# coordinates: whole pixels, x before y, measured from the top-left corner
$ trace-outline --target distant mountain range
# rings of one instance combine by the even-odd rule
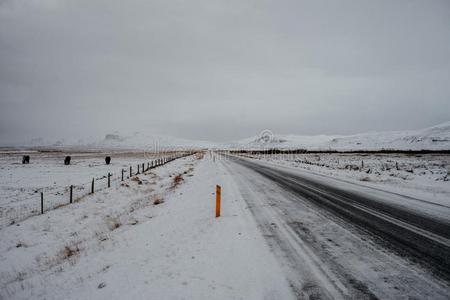
[[[22,144],[20,147],[72,148],[87,149],[148,150],[164,150],[186,148],[242,149],[269,149],[273,148],[282,149],[332,150],[380,150],[384,149],[401,150],[450,150],[450,121],[442,124],[420,130],[406,131],[373,132],[350,135],[317,135],[313,136],[297,135],[283,135],[273,134],[269,131],[265,131],[260,135],[229,143],[217,143],[205,141],[184,139],[160,135],[154,135],[137,132],[126,135],[115,133],[106,134],[102,139],[78,140],[48,140],[41,137]]]
[[[113,133],[107,134],[101,139],[89,138],[91,139],[65,139],[53,140],[41,138],[36,138],[19,146],[25,147],[62,148],[72,148],[90,150],[108,149],[115,150],[169,150],[183,148],[189,149],[196,148],[209,148],[213,146],[211,142],[192,140],[172,137],[168,136],[147,134],[140,132],[135,132],[131,134],[125,134]]]
[[[300,148],[310,150],[378,150],[386,149],[401,150],[450,150],[450,121],[442,124],[420,130],[408,131],[373,132],[350,135],[318,135],[314,136],[292,135],[271,135],[267,131],[261,136],[257,136],[238,141],[230,144],[227,148],[240,149],[268,149],[272,148],[285,149],[296,149]]]

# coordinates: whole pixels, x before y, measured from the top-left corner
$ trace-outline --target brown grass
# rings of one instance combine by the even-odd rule
[[[153,204],[156,205],[158,205],[164,203],[164,200],[162,198],[158,197],[154,200]]]
[[[183,174],[179,174],[174,177],[173,178],[172,188],[176,188],[179,185],[184,181],[183,176]]]
[[[74,244],[70,245],[66,245],[62,250],[61,249],[60,256],[63,260],[68,259],[74,256],[79,254],[80,250],[77,243]]]
[[[61,203],[63,204],[59,204],[55,205],[53,209],[58,209],[66,206],[70,203]]]
[[[135,176],[130,179],[135,182],[136,182],[141,185],[142,183],[141,179],[137,176]]]
[[[363,177],[359,179],[361,180],[360,181],[368,182],[371,181],[369,177]]]

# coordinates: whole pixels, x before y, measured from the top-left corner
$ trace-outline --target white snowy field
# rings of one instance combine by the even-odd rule
[[[450,155],[438,154],[370,154],[346,153],[318,153],[314,154],[272,154],[244,155],[260,161],[288,167],[297,168],[329,176],[388,191],[445,205],[450,207]]]
[[[179,159],[140,175],[134,179],[86,197],[72,205],[65,206],[0,229],[0,299],[267,299],[295,299],[280,266],[267,245],[245,203],[234,186],[232,180],[216,162],[198,157],[190,156]],[[214,192],[216,183],[222,183],[222,217],[214,218]]]
[[[98,191],[75,202],[0,228],[0,299],[243,299],[291,299],[321,295],[324,291],[335,299],[355,299],[358,295],[364,298],[395,299],[420,298],[445,299],[449,292],[447,283],[438,280],[428,271],[376,243],[370,235],[366,235],[297,199],[275,183],[249,169],[210,153],[184,157]],[[260,159],[261,164],[282,164],[299,172],[305,173],[294,166],[297,162],[281,157]],[[222,185],[222,212],[220,218],[215,218],[215,184]],[[377,157],[367,156],[364,163],[373,173],[354,172],[368,176],[377,176]],[[397,158],[401,169],[416,163],[418,158]],[[342,156],[335,157],[342,163],[357,165],[360,159]],[[330,168],[335,176],[341,176],[350,169]],[[301,236],[292,230],[298,225],[303,227]],[[332,162],[331,157],[322,156],[318,162]],[[344,180],[360,182],[357,178],[349,176]],[[436,216],[448,219],[439,210]],[[305,163],[306,167],[326,168]],[[422,157],[432,166],[430,158]],[[311,156],[301,158],[308,161],[312,160]],[[357,185],[355,189],[368,189]],[[397,201],[394,196],[387,201]]]
[[[370,132],[351,135],[317,135],[313,136],[286,134],[274,134],[269,131],[263,131],[260,136],[253,137],[234,142],[221,148],[236,149],[289,149],[328,150],[350,151],[348,150],[380,150],[384,149],[403,150],[450,150],[450,121],[432,127],[416,130],[400,131]]]
[[[125,169],[125,177],[129,175],[129,167],[132,166],[132,172],[136,173],[139,163],[141,169],[143,162],[146,168],[148,162],[169,154],[153,154],[138,152],[133,153],[109,152],[104,153],[96,152],[73,153],[69,152],[19,152],[9,151],[0,153],[0,227],[40,212],[40,192],[44,192],[44,209],[46,210],[69,202],[69,186],[73,184],[73,198],[77,199],[89,193],[91,188],[91,181],[95,177],[95,190],[107,187],[107,174],[111,173],[111,184],[116,185],[121,178],[121,169]],[[22,164],[22,158],[25,154],[30,155],[31,159],[29,164]],[[64,158],[67,154],[72,157],[70,165],[64,165]],[[106,166],[105,161],[105,156],[111,156],[111,163]]]
[[[324,151],[331,150],[347,151],[352,150],[380,150],[384,149],[401,150],[450,150],[450,121],[430,127],[416,130],[374,132],[366,132],[350,135],[328,134],[312,135],[280,134],[266,129],[258,135],[231,142],[220,142],[197,140],[191,140],[167,136],[157,135],[146,132],[121,133],[115,132],[103,136],[89,137],[82,139],[54,139],[36,138],[13,145],[3,144],[0,140],[0,146],[12,146],[21,148],[26,147],[30,148],[42,147],[63,150],[67,148],[83,150],[89,149],[94,150],[112,149],[123,151],[127,150],[136,151],[149,151],[154,152],[166,150],[212,149],[232,149],[236,150],[243,149],[249,150],[256,149],[297,149],[320,150]],[[299,131],[294,126],[292,131]]]

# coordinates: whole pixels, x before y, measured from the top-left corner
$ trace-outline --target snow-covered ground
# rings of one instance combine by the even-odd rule
[[[436,220],[442,220],[442,225],[449,224],[450,208],[413,199],[338,180],[299,169],[293,169],[248,159],[228,159],[219,161],[227,167],[228,175],[232,178],[243,197],[271,248],[283,267],[286,276],[299,299],[448,299],[450,292],[450,285],[435,278],[430,271],[418,266],[417,262],[423,262],[428,259],[420,255],[411,260],[404,251],[408,247],[403,244],[398,251],[392,249],[392,244],[382,242],[380,232],[368,232],[370,226],[359,229],[354,226],[359,223],[343,219],[343,215],[333,213],[316,204],[319,196],[327,195],[327,187],[344,190],[355,196],[354,205],[358,206],[358,195],[364,195],[376,202],[401,207],[406,216],[413,211],[424,213]],[[339,205],[340,199],[339,193],[332,192],[329,199],[333,208]],[[369,223],[379,224],[375,215],[366,216]],[[300,188],[290,188],[295,181]],[[350,204],[345,210],[345,214],[349,212]],[[279,174],[284,181],[277,181]],[[389,226],[388,233],[396,226]],[[308,181],[320,184],[308,185]],[[296,181],[296,177],[304,179]]]
[[[374,154],[319,153],[315,154],[276,154],[244,155],[264,162],[295,168],[299,168],[313,172],[346,180],[360,184],[385,190],[445,205],[450,207],[450,155],[432,154],[409,155],[405,154]]]
[[[269,149],[273,148],[284,149],[335,150],[343,151],[356,150],[379,150],[383,149],[404,150],[450,150],[450,121],[432,127],[416,130],[377,132],[370,132],[351,135],[304,135],[280,134],[266,130],[262,131],[259,135],[231,142],[219,142],[200,140],[193,140],[153,134],[143,131],[128,133],[113,132],[102,136],[95,136],[82,138],[62,138],[58,139],[40,138],[35,138],[14,144],[10,144],[0,141],[0,147],[14,146],[19,149],[40,148],[62,149],[73,148],[83,150],[89,149],[96,150],[112,149],[119,150],[138,150],[155,152],[168,149],[175,150],[202,149],[244,149],[248,150],[255,149]],[[291,130],[296,131],[295,127]]]
[[[333,150],[347,151],[352,150],[380,150],[384,149],[405,150],[450,150],[450,122],[446,122],[432,127],[418,130],[383,132],[373,132],[350,135],[319,135],[315,136],[289,135],[282,135],[274,134],[269,131],[263,131],[261,135],[237,141],[226,146],[226,148],[233,149],[269,149],[273,148],[284,149]]]
[[[237,166],[219,156],[209,153],[204,156],[200,154],[184,157],[121,182],[117,181],[108,189],[102,189],[75,202],[0,228],[0,299],[216,299],[294,299],[300,295],[332,294],[339,298],[343,295],[377,296],[392,299],[413,296],[433,296],[437,299],[444,299],[449,288],[426,271],[373,242],[366,242],[371,236],[362,236],[350,226],[327,216],[298,201],[276,184],[246,168]],[[372,172],[330,168],[304,163],[305,167],[329,170],[342,177],[341,172],[354,172],[366,176],[377,176],[379,161],[376,156],[365,156],[363,168]],[[307,161],[332,163],[334,159],[339,159],[339,164],[358,165],[359,158],[344,155],[327,157],[303,156]],[[262,164],[274,163],[293,168],[300,163],[285,158],[273,156],[259,160]],[[215,184],[222,185],[222,213],[220,218],[215,218]],[[406,169],[417,162],[418,158],[398,157],[399,169]],[[303,224],[302,231],[306,236],[298,235],[289,228],[293,224]],[[368,184],[373,182],[357,180],[350,175],[345,180]],[[430,158],[423,156],[427,166],[432,166]],[[437,173],[438,167],[428,168]],[[443,159],[437,155],[434,160],[438,161]]]
[[[449,287],[435,279],[432,274],[390,252],[346,224],[330,219],[305,204],[293,200],[293,196],[275,183],[231,162],[220,161],[227,158],[211,152],[179,159],[127,179],[130,164],[134,175],[138,167],[162,156],[139,152],[119,152],[132,144],[134,149],[148,149],[149,136],[137,134],[127,137],[111,134],[99,143],[73,143],[78,151],[93,148],[96,152],[66,152],[67,142],[56,143],[53,147],[66,150],[58,152],[1,151],[0,157],[0,299],[121,299],[126,298],[153,299],[293,299],[310,290],[318,291],[327,286],[330,295],[377,295],[391,299],[411,295],[436,295],[444,299]],[[380,189],[439,204],[439,208],[450,208],[450,154],[317,153],[313,154],[244,155],[250,159],[309,174],[326,181],[355,186],[355,191],[367,185],[374,194]],[[275,136],[269,141],[258,138],[232,144],[197,143],[168,139],[163,146],[153,144],[153,150],[178,148],[183,144],[194,148],[211,147],[231,149],[306,148],[328,150],[426,149],[450,150],[450,122],[420,131],[363,134],[352,136],[317,136],[313,137]],[[214,193],[216,184],[222,184],[222,217],[214,218]],[[306,236],[289,231],[290,225],[299,223]],[[44,194],[45,214],[39,215],[41,190]],[[69,206],[69,185],[74,185],[74,203]],[[31,154],[31,164],[23,165],[20,158],[25,154]],[[384,201],[404,201],[405,197],[392,195]],[[67,154],[72,156],[71,166],[65,166],[62,161]],[[95,178],[95,194],[89,194],[92,177]],[[108,172],[113,174],[110,188],[106,188]],[[104,159],[106,155],[112,156],[112,163],[106,166]],[[125,182],[120,181],[121,169],[126,169]],[[107,148],[117,150],[108,152],[98,150]],[[311,245],[311,236],[317,241]]]
[[[170,154],[157,154],[137,152],[133,153],[126,153],[116,152],[102,153],[38,152],[6,152],[0,154],[0,227],[40,212],[40,192],[44,192],[44,209],[47,210],[59,205],[67,204],[69,200],[69,186],[73,184],[73,200],[90,193],[92,179],[95,178],[95,190],[107,187],[107,174],[111,173],[111,184],[116,185],[120,183],[121,175],[121,169],[125,169],[125,177],[129,175],[129,169],[131,165],[133,174],[137,172],[138,164],[142,167],[143,162],[147,168],[147,163]],[[31,155],[30,164],[22,164],[22,156],[25,154]],[[64,158],[67,154],[72,156],[71,165],[64,165]],[[110,165],[105,165],[105,156],[112,156]]]
[[[232,178],[225,176],[225,170],[212,160],[190,156],[169,163],[125,183],[86,197],[74,204],[50,211],[43,215],[34,216],[16,224],[0,229],[0,299],[220,299],[295,299],[280,266],[262,237],[245,203],[233,185]],[[215,219],[214,214],[214,190],[217,183],[222,183],[222,217]]]

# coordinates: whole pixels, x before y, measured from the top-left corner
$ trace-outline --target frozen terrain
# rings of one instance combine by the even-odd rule
[[[292,168],[296,168],[353,182],[362,185],[374,187],[385,190],[450,206],[450,155],[434,154],[400,154],[328,153],[316,153],[314,154],[255,154],[246,156],[260,161]]]
[[[125,299],[289,299],[448,299],[450,286],[445,277],[435,276],[427,267],[429,256],[423,256],[423,260],[407,251],[399,251],[384,235],[365,230],[312,203],[308,198],[259,173],[269,162],[246,158],[246,163],[208,152],[179,159],[87,196],[72,204],[60,207],[0,229],[0,299]],[[378,193],[379,198],[386,204],[422,215],[422,209],[437,222],[449,222],[449,208],[438,207],[431,203],[423,203],[394,194]],[[372,189],[341,182],[287,167],[270,167],[271,172],[282,174],[288,172],[334,184],[341,189],[351,185],[353,191],[365,195]],[[214,218],[215,184],[222,185],[222,213],[220,218]],[[443,245],[450,245],[450,239],[424,231],[415,232],[424,240],[430,235]],[[396,220],[406,230],[412,227]]]
[[[271,253],[245,204],[234,189],[228,183],[230,178],[224,177],[223,170],[210,160],[190,156],[170,163],[139,176],[139,180],[128,180],[123,184],[87,197],[72,205],[59,208],[0,230],[0,299],[7,299],[187,299],[295,299],[279,264]],[[214,189],[217,182],[224,185],[223,195],[224,203],[221,219],[214,219]]]
[[[115,132],[106,134],[102,137],[96,136],[81,138],[70,137],[57,139],[44,138],[40,137],[24,141],[18,144],[0,144],[3,147],[12,147],[29,149],[30,148],[70,149],[87,150],[136,150],[153,152],[169,150],[183,150],[213,147],[214,143],[205,141],[185,139],[162,135],[151,134],[146,132],[137,131],[130,133],[123,133]]]
[[[142,170],[142,163],[147,168],[147,164],[159,158],[171,156],[171,153],[113,152],[102,153],[98,152],[18,152],[9,151],[0,154],[0,227],[22,219],[40,212],[40,193],[44,192],[44,209],[47,210],[60,205],[67,204],[69,200],[69,187],[73,184],[73,200],[90,193],[92,179],[95,178],[95,190],[104,189],[107,185],[107,173],[111,174],[110,182],[114,185],[119,183],[121,176],[121,170],[124,169],[125,178],[129,176],[129,169],[131,165],[133,174],[137,173],[138,167]],[[30,164],[22,164],[22,157],[25,153],[31,156]],[[64,165],[64,158],[67,154],[72,156],[71,165]],[[105,155],[112,158],[110,165],[105,165]]]
[[[384,149],[403,150],[450,150],[450,121],[433,127],[418,130],[385,132],[372,132],[346,136],[344,135],[325,135],[311,136],[289,135],[274,135],[258,136],[238,141],[230,144],[227,148],[236,149],[268,149],[272,148],[285,149],[329,150],[338,150],[342,151],[355,150],[380,150]]]
[[[431,127],[418,130],[383,132],[373,132],[350,135],[318,135],[312,136],[287,134],[289,135],[274,134],[269,131],[263,131],[260,135],[232,142],[218,142],[199,140],[192,140],[160,135],[152,134],[142,131],[138,131],[131,133],[123,133],[115,132],[107,134],[102,137],[91,137],[82,139],[70,138],[53,139],[41,138],[34,138],[15,145],[0,144],[2,147],[10,146],[27,149],[32,148],[71,149],[88,150],[86,149],[99,150],[111,149],[118,150],[134,150],[149,151],[199,149],[213,148],[218,149],[269,149],[273,148],[284,149],[331,150],[345,151],[364,150],[380,150],[384,149],[401,150],[450,150],[450,121]]]
[[[378,150],[382,149],[427,150],[449,150],[449,123],[418,131],[364,134],[352,136],[275,136],[254,138],[230,145],[184,141],[168,138],[159,144],[148,135],[135,134],[130,136],[110,134],[99,142],[64,142],[51,144],[47,141],[37,141],[33,147],[3,149],[0,156],[0,299],[258,299],[450,299],[450,155],[444,151],[438,153],[351,153],[257,154],[258,151],[233,153],[226,150],[286,148],[307,148],[313,150]],[[203,150],[142,172],[142,168],[159,159],[185,153],[168,150],[207,148],[223,149],[221,151]],[[222,186],[222,213],[220,219],[214,216],[216,183]],[[30,164],[22,165],[21,158],[25,153],[31,156]],[[44,214],[40,214],[40,192],[44,195]],[[71,166],[63,165],[65,155],[72,155]],[[73,187],[74,203],[69,204],[69,185]],[[111,165],[105,165],[104,157],[112,156]],[[111,188],[107,187],[107,173],[111,173]],[[90,193],[92,178],[95,184],[95,194]],[[124,181],[120,180],[124,169]]]

